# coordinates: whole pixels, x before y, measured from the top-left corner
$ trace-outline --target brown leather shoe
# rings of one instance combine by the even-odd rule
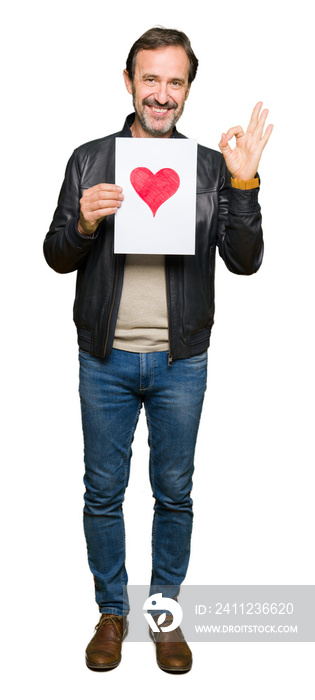
[[[183,673],[189,671],[192,666],[192,653],[185,639],[179,626],[176,630],[169,632],[161,632],[155,633],[150,628],[149,633],[156,645],[156,657],[159,668],[165,671],[179,673]],[[165,624],[161,626],[167,626],[173,619],[171,615],[166,615]],[[156,621],[159,616],[155,616]]]
[[[93,670],[107,670],[115,668],[121,662],[121,650],[122,642],[128,631],[128,622],[126,618],[113,614],[109,614],[103,613],[98,624],[95,627],[96,632],[86,649],[86,665]]]

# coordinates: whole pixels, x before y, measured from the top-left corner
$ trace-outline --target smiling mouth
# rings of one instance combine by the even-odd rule
[[[149,108],[150,112],[155,116],[163,116],[177,108],[178,105],[174,102],[172,105],[170,102],[165,103],[165,105],[161,105],[157,104],[152,101],[147,100],[149,101],[144,100],[143,105]]]
[[[151,108],[154,113],[161,114],[165,114],[170,110],[163,108],[165,109],[161,109],[154,107]]]
[[[157,116],[163,116],[167,114],[170,110],[169,108],[159,108],[151,105],[147,105],[149,108],[151,113],[152,113]]]

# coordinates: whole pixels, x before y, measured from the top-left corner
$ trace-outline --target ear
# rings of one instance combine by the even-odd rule
[[[129,75],[126,69],[124,69],[123,74],[125,85],[128,92],[128,93],[132,95],[133,92],[132,87],[132,82],[129,77]]]

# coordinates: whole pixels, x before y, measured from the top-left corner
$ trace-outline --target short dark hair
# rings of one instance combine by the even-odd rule
[[[137,54],[141,50],[149,50],[161,48],[167,46],[179,46],[183,47],[189,59],[190,64],[188,81],[190,85],[196,76],[198,65],[198,60],[193,52],[189,38],[181,31],[158,26],[150,29],[143,34],[133,45],[130,50],[126,63],[126,69],[132,82],[133,80]]]

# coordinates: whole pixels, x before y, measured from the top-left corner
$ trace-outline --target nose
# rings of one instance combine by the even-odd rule
[[[167,83],[159,83],[156,90],[155,95],[155,99],[162,105],[163,105],[168,102],[168,98]]]

